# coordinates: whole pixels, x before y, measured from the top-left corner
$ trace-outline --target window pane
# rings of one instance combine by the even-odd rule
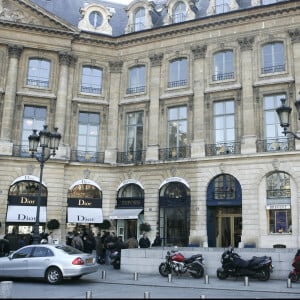
[[[102,69],[90,66],[83,66],[82,70],[82,74],[81,91],[85,93],[100,94],[102,93]]]
[[[28,66],[27,77],[27,85],[31,86],[42,87],[40,88],[45,88],[49,87],[50,71],[50,65],[51,67],[50,61],[42,59],[41,59],[34,58],[29,60]]]

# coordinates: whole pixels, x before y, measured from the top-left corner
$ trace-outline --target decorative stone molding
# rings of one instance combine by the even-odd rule
[[[70,53],[64,52],[60,52],[59,55],[59,64],[64,65],[70,66],[72,63],[74,58],[73,57]]]
[[[83,169],[83,176],[85,179],[89,179],[90,177],[91,171],[89,169],[85,169],[84,171]]]
[[[254,37],[246,37],[238,39],[238,42],[242,51],[248,50],[252,50],[253,49]]]
[[[23,50],[23,46],[15,45],[8,45],[9,57],[11,58],[15,58],[19,59],[21,54]]]
[[[123,61],[111,61],[109,62],[110,72],[113,73],[121,73],[123,65]]]
[[[156,54],[150,54],[149,56],[151,63],[151,67],[161,66],[162,65],[163,53],[160,53]]]
[[[289,30],[288,32],[291,39],[292,43],[295,43],[300,42],[300,29],[296,28],[298,29],[293,30]]]
[[[191,46],[191,51],[193,52],[194,58],[194,59],[198,59],[205,58],[207,50],[207,45],[199,46],[201,45]]]

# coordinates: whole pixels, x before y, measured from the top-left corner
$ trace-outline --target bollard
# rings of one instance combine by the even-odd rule
[[[102,270],[102,279],[106,279],[106,271],[104,270]]]
[[[249,280],[248,276],[245,276],[244,280],[244,284],[245,286],[249,286]]]
[[[145,291],[144,294],[144,299],[150,299],[150,292],[149,291]]]
[[[86,299],[92,299],[92,291],[88,290],[90,291],[86,291]]]
[[[138,272],[134,272],[134,280],[137,281],[138,279]]]
[[[292,286],[291,282],[291,278],[288,278],[287,281],[287,288],[291,288]]]
[[[172,282],[172,274],[168,274],[168,282]]]
[[[8,299],[12,298],[12,292],[13,282],[11,281],[2,281],[0,284],[0,298],[3,299],[5,298]]]
[[[209,284],[209,277],[206,273],[205,278],[205,284]]]

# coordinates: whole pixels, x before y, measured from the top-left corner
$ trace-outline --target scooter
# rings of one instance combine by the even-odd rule
[[[294,269],[290,272],[288,277],[290,278],[292,282],[295,282],[299,280],[300,274],[300,250],[299,248],[296,254],[292,263],[292,265]]]
[[[112,251],[110,255],[110,263],[113,267],[115,269],[120,269],[121,252],[121,250],[115,250],[117,249],[113,250]]]
[[[246,276],[257,279],[261,281],[266,281],[270,279],[270,274],[273,270],[272,259],[270,256],[265,256],[259,257],[253,256],[250,260],[246,260],[242,259],[238,253],[234,252],[234,248],[230,246],[230,248],[224,251],[221,257],[221,261],[222,267],[217,268],[217,277],[222,280],[226,279],[228,276],[237,277]]]
[[[193,278],[201,278],[204,274],[204,260],[202,254],[196,254],[186,259],[183,254],[179,252],[177,248],[176,248],[171,251],[167,251],[167,254],[165,258],[165,262],[162,262],[159,266],[159,272],[161,276],[166,277],[170,274],[175,273],[173,274],[180,275],[185,273],[189,273]]]

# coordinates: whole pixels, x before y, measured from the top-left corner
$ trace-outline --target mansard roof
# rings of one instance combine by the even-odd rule
[[[111,18],[109,19],[109,23],[112,29],[112,33],[111,36],[116,37],[126,34],[126,27],[128,24],[128,19],[127,10],[129,6],[136,2],[140,2],[140,0],[134,0],[128,5],[121,4],[113,2],[101,0],[26,0],[32,2],[41,7],[50,13],[77,28],[79,22],[82,18],[81,9],[91,4],[98,4],[107,9],[111,14]],[[154,8],[151,15],[152,21],[152,28],[158,28],[164,26],[164,19],[167,14],[167,5],[170,0],[147,0],[152,4]],[[195,19],[199,19],[207,17],[207,12],[211,0],[189,0],[188,2],[192,11],[195,13]],[[244,10],[252,7],[252,0],[235,0],[238,6],[238,10]],[[276,2],[284,2],[289,0],[280,0]]]

